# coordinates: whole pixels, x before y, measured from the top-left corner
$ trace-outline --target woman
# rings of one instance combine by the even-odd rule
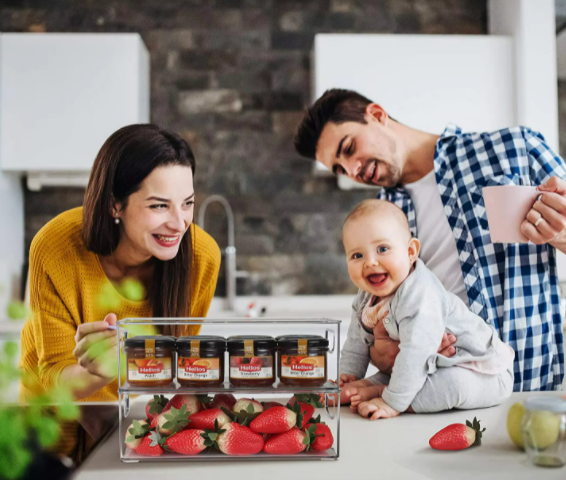
[[[118,319],[128,317],[205,317],[215,290],[220,262],[220,252],[213,238],[192,223],[194,211],[193,175],[195,170],[195,160],[189,145],[177,135],[152,125],[131,125],[118,130],[105,142],[95,160],[85,195],[84,206],[64,212],[44,226],[33,240],[30,251],[30,301],[33,314],[23,328],[21,366],[25,374],[20,395],[25,399],[31,392],[61,385],[72,385],[75,398],[84,401],[112,401],[117,399],[116,364],[108,361],[117,357],[115,331],[107,329]],[[138,302],[127,299],[114,290],[124,280],[133,278],[143,285],[146,297]],[[181,335],[198,334],[198,328],[186,326],[163,327],[163,334]],[[110,314],[100,301],[100,293],[110,291],[120,300]]]

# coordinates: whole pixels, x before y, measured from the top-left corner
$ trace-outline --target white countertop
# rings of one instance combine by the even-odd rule
[[[407,414],[388,420],[369,421],[351,413],[348,407],[341,408],[341,421],[340,456],[338,460],[313,461],[239,461],[232,458],[212,464],[205,462],[143,462],[131,464],[121,463],[119,456],[119,440],[117,431],[91,455],[75,475],[77,479],[308,479],[533,479],[566,479],[566,468],[544,468],[531,465],[525,453],[515,448],[508,437],[506,427],[507,410],[512,403],[527,397],[534,393],[514,393],[511,399],[503,405],[483,410],[457,411],[424,415]],[[449,424],[471,420],[475,415],[486,429],[481,446],[453,452],[435,451],[429,447],[428,440],[438,431]]]

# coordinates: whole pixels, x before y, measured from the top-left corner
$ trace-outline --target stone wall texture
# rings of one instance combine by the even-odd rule
[[[198,205],[209,194],[221,194],[227,197],[236,214],[237,268],[248,272],[248,276],[238,280],[238,294],[339,294],[356,292],[348,277],[340,237],[342,221],[354,205],[371,195],[366,191],[339,191],[334,178],[313,176],[311,162],[302,159],[293,151],[292,138],[303,108],[310,103],[311,51],[316,33],[486,34],[486,0],[95,0],[5,0],[0,5],[0,32],[140,32],[151,54],[151,121],[178,132],[192,145],[197,157],[196,189]],[[83,190],[58,188],[26,193],[26,243],[28,248],[33,237],[45,222],[65,210],[82,204]],[[207,212],[206,227],[222,248],[226,243],[226,218],[220,207],[212,205]],[[217,294],[224,294],[224,274],[222,269]]]

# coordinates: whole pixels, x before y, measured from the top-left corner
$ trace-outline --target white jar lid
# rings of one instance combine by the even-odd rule
[[[566,413],[566,400],[556,396],[536,396],[530,397],[524,402],[524,407],[529,410],[548,411],[558,413]]]

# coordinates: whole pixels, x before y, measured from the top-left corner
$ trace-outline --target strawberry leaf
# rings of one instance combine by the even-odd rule
[[[322,403],[320,401],[320,395],[311,393],[312,394],[294,394],[294,396],[299,402],[303,402],[309,404],[310,404],[316,408],[320,408],[324,407]]]
[[[150,447],[154,447],[158,445],[161,445],[163,437],[156,431],[152,431],[149,436],[151,441],[150,443]]]
[[[470,427],[476,431],[476,438],[473,444],[474,445],[481,445],[482,433],[485,432],[486,428],[481,429],[480,421],[475,417],[474,416],[473,422],[471,422],[467,420],[466,422],[466,426]]]
[[[142,424],[137,420],[133,420],[133,425],[128,431],[129,435],[126,439],[126,442],[131,442],[136,439],[143,438],[149,431],[149,424],[146,423]]]
[[[303,426],[302,422],[303,420],[303,416],[300,405],[298,401],[295,401],[295,403],[292,407],[288,402],[286,408],[292,411],[296,414],[296,424],[299,428]]]
[[[307,425],[308,424],[327,424],[321,420],[321,416],[320,414],[315,418],[310,417],[312,418],[308,421]]]
[[[148,403],[149,407],[149,413],[157,415],[161,413],[164,407],[167,403],[168,399],[162,395],[154,395],[154,399],[152,400]]]
[[[311,445],[314,441],[317,436],[315,433],[316,433],[316,425],[313,425],[304,431],[305,435],[304,439],[303,439],[302,443],[306,445],[308,447],[305,449],[310,450]]]
[[[207,404],[213,401],[213,398],[211,397],[207,394],[203,395],[197,395],[197,397],[202,404]]]
[[[169,413],[162,414],[166,421],[162,426],[162,429],[171,430],[171,434],[178,432],[189,424],[190,420],[188,419],[190,414],[187,410],[187,405],[183,405],[178,409],[172,407]]]
[[[214,426],[213,430],[208,429],[204,429],[204,433],[201,433],[201,435],[205,440],[204,445],[210,448],[220,449],[217,443],[217,439],[220,434],[226,432],[226,429],[220,429],[218,425],[218,421],[219,420],[215,419]]]

